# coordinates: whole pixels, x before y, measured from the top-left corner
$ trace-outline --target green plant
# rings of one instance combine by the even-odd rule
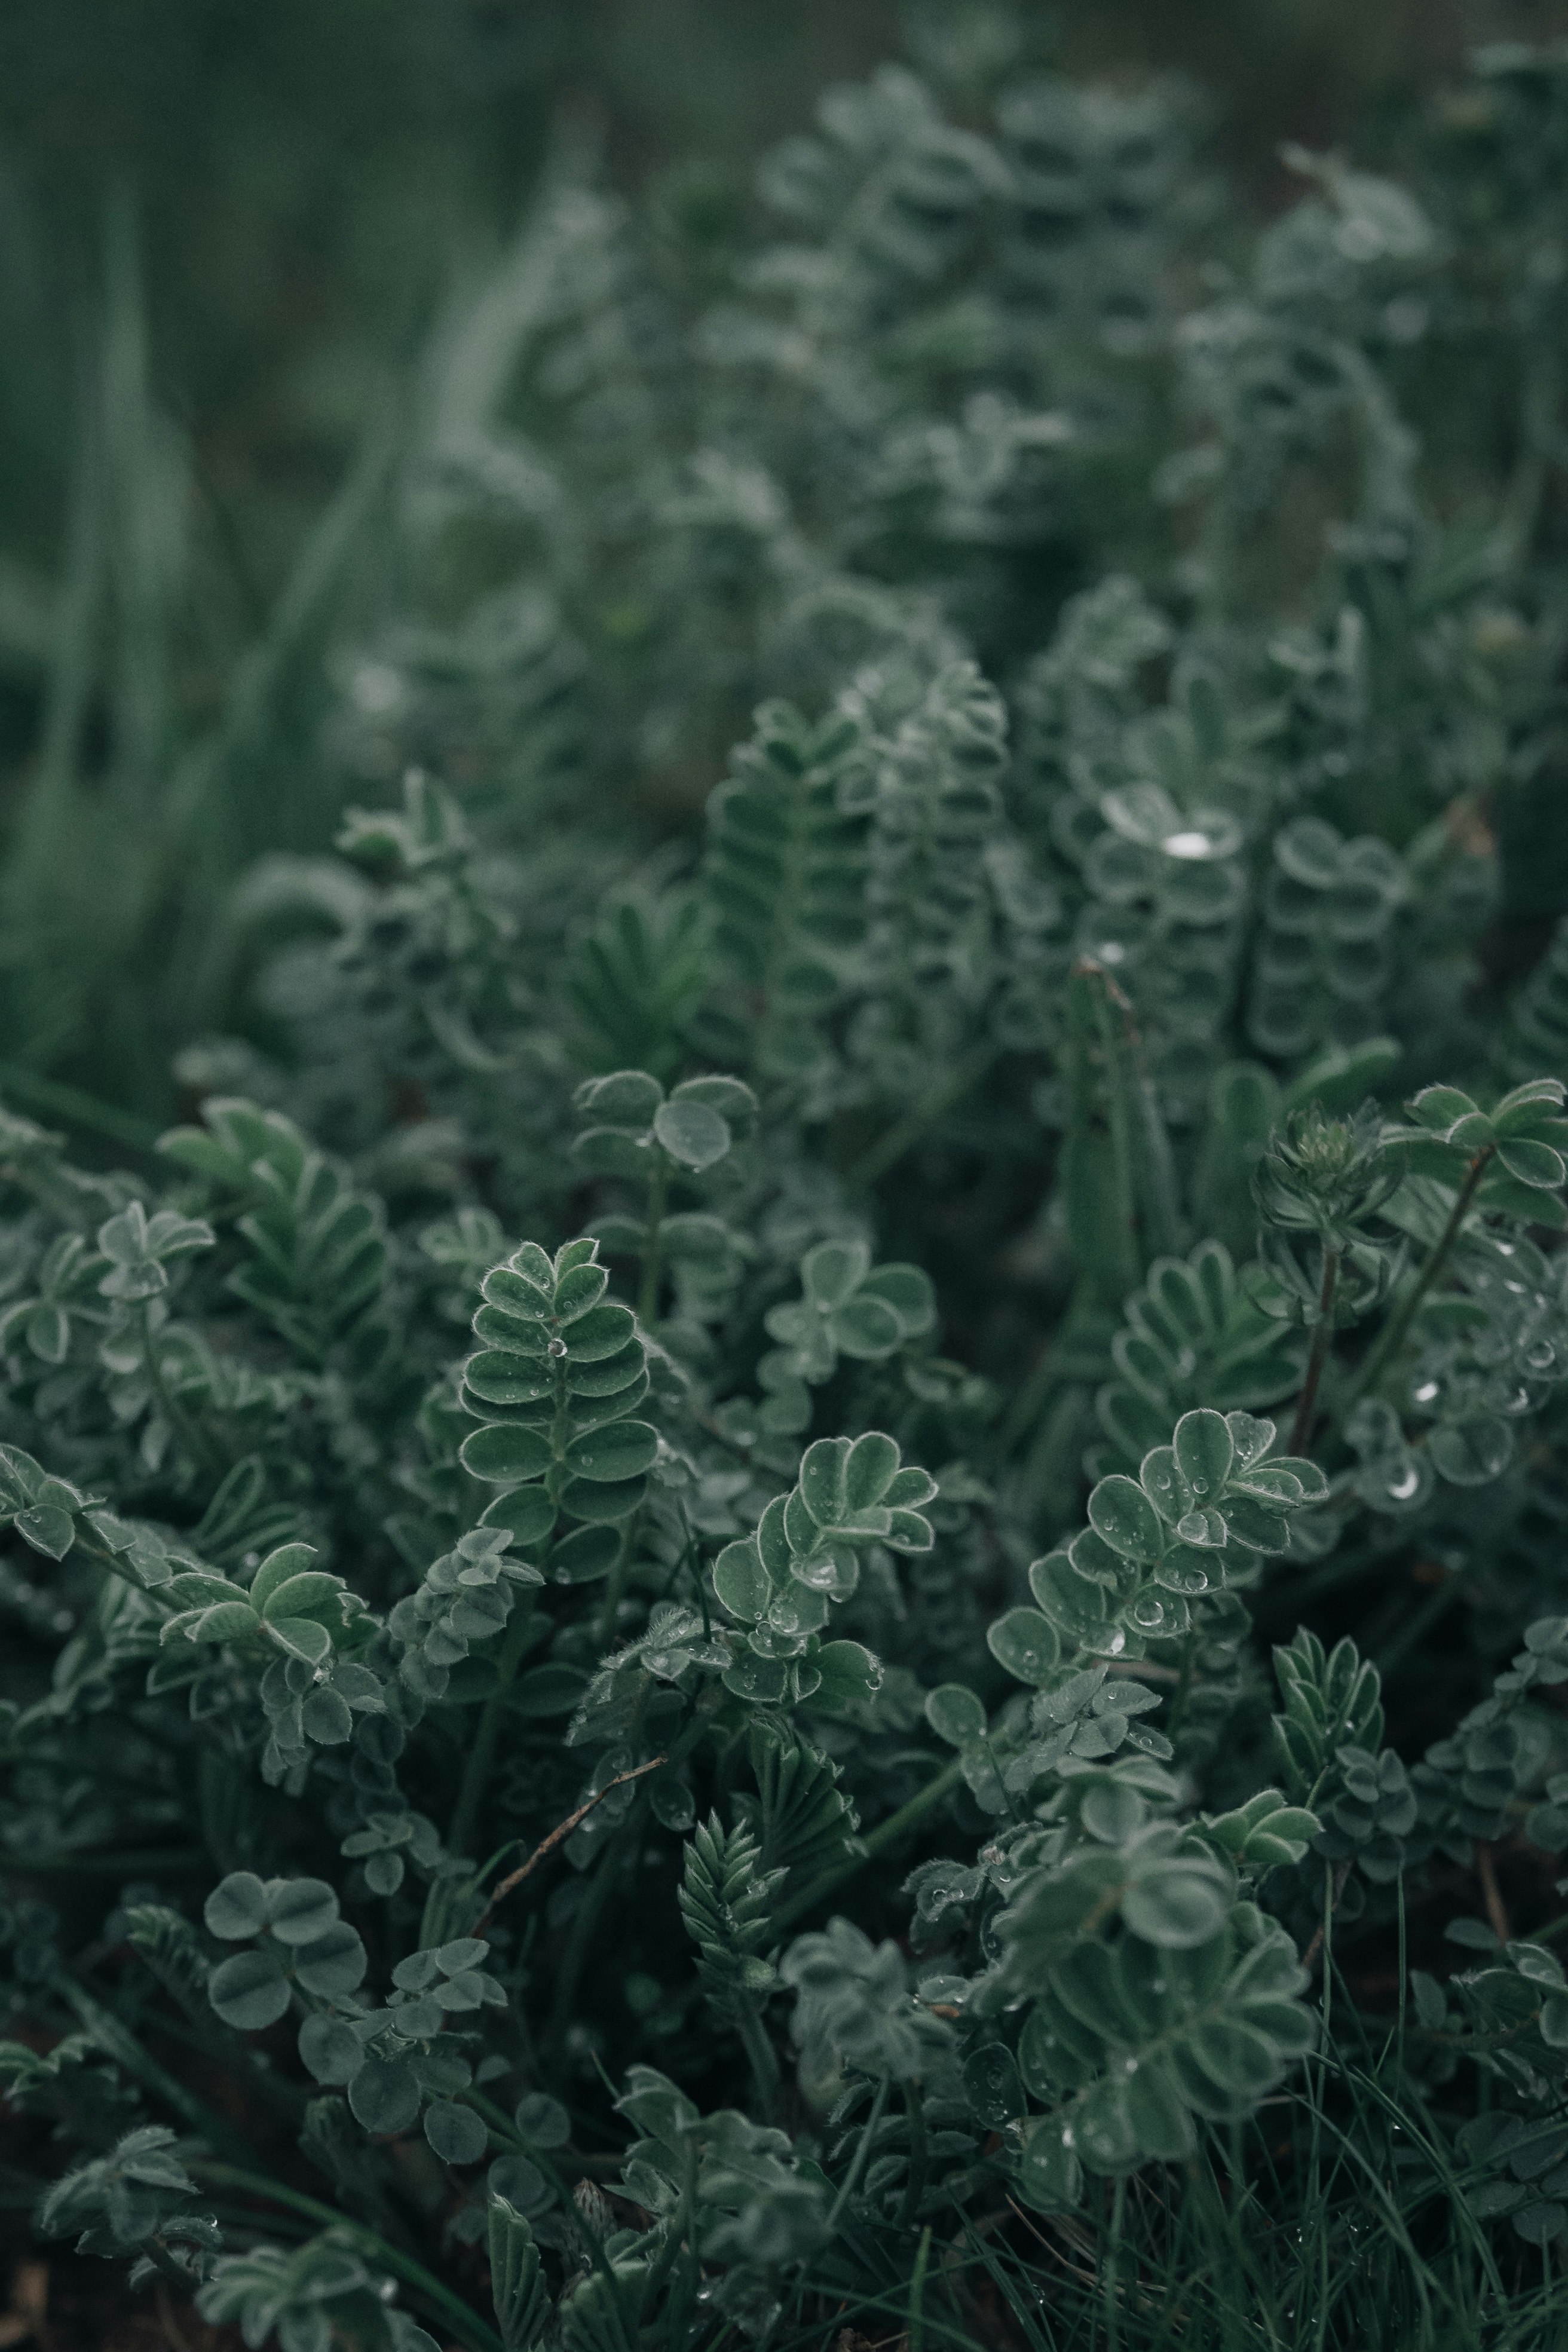
[[[19,1100],[130,1158],[0,1113],[0,1611],[4,1617],[0,2084],[44,2183],[36,2218],[262,2346],[678,2352],[880,2340],[1240,2347],[1551,2346],[1567,2312],[1554,2249],[1568,2229],[1568,2009],[1551,1891],[1568,1835],[1563,1445],[1568,1415],[1563,933],[1506,986],[1493,918],[1559,843],[1531,782],[1558,757],[1563,427],[1552,308],[1568,73],[1556,49],[1495,47],[1407,145],[1405,181],[1293,150],[1301,198],[1258,232],[1204,204],[1188,101],[1014,75],[1015,43],[916,12],[946,97],[900,65],[825,98],[817,128],[765,163],[756,220],[655,193],[627,211],[563,161],[510,255],[441,330],[380,526],[396,558],[335,646],[333,855],[281,815],[225,898],[205,866],[157,950],[193,821],[265,756],[279,644],[204,752],[184,752],[153,654],[168,584],[83,541],[81,593],[125,644],[95,876],[124,827],[142,856],[121,935],[125,1099],[80,1093],[102,974],[52,986],[37,952],[81,808],[82,679],[63,653],[50,752],[7,856]],[[110,340],[128,436],[150,433],[121,225]],[[172,1050],[186,1122],[160,1127]]]

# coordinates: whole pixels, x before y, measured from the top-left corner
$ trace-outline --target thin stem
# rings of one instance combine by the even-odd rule
[[[1124,2225],[1126,2189],[1126,2175],[1117,2176],[1113,2190],[1110,2245],[1102,2268],[1102,2284],[1105,2315],[1105,2329],[1108,2352],[1119,2352],[1120,2336],[1119,2282],[1118,2277],[1120,2251]]]
[[[950,1075],[852,1163],[843,1181],[849,1191],[867,1191],[885,1175],[935,1124],[970,1093],[999,1059],[1001,1048],[989,1044],[960,1063]]]
[[[662,1274],[663,1248],[662,1225],[668,1181],[666,1168],[658,1166],[649,1177],[645,1230],[646,1239],[637,1307],[638,1321],[650,1328],[656,1318]]]
[[[357,2242],[361,2249],[397,2274],[439,2309],[472,2352],[504,2352],[500,2337],[460,2297],[418,2263],[402,2253],[367,2226],[346,2219],[340,2210],[264,2176],[238,2168],[196,2158],[190,2160],[188,2169],[199,2179],[247,2191],[265,2201],[289,2209]]]
[[[1184,1637],[1175,1687],[1173,1693],[1165,1736],[1173,1743],[1184,1720],[1190,1695],[1194,1664],[1197,1634],[1194,1633]]]
[[[911,2080],[901,2086],[910,2135],[909,2173],[898,2219],[898,2228],[911,2227],[925,2189],[929,2166],[929,2146],[920,2083]],[[924,2236],[929,2240],[929,2226]]]
[[[1046,1344],[1016,1393],[994,1439],[994,1457],[1003,1461],[1009,1459],[1016,1445],[1039,1417],[1059,1374],[1057,1351]]]
[[[1495,1147],[1489,1144],[1472,1160],[1439,1240],[1403,1304],[1392,1314],[1352,1382],[1335,1424],[1341,1429],[1352,1408],[1374,1383],[1385,1365],[1403,1344],[1418,1310],[1435,1283],[1455,1244]]]
[[[0,1087],[37,1105],[45,1111],[147,1157],[154,1157],[161,1129],[76,1087],[47,1077],[9,1061],[0,1063]]]
[[[468,1853],[479,1810],[487,1786],[510,1689],[526,1649],[533,1614],[534,1588],[530,1587],[516,1603],[498,1661],[496,1686],[487,1699],[465,1768],[447,1841],[450,1853],[460,1854]]]
[[[859,1842],[860,1850],[829,1867],[774,1914],[774,1927],[781,1929],[791,1925],[812,1909],[866,1863],[891,1846],[948,1795],[962,1779],[962,1759],[955,1758],[910,1800]]]
[[[595,1640],[601,1651],[608,1647],[614,1636],[630,1562],[633,1529],[636,1520],[636,1514],[622,1525],[616,1554],[606,1580],[605,1596],[595,1628]]]
[[[890,2077],[885,2072],[879,2084],[868,2117],[861,2135],[849,2169],[840,2188],[829,2215],[826,2229],[829,2239],[836,2234],[839,2222],[861,2177],[886,2106],[890,2087]]]
[[[777,2056],[762,2014],[757,2006],[748,2000],[737,2013],[735,2022],[751,2070],[758,2107],[763,2120],[771,2122],[776,2113],[781,2079]]]
[[[1302,1455],[1309,1442],[1315,1415],[1319,1386],[1332,1339],[1332,1313],[1341,1263],[1341,1252],[1325,1245],[1317,1325],[1314,1330],[1305,1380],[1289,1435],[1287,1451],[1291,1457]]]
[[[482,1933],[500,1902],[530,1876],[535,1868],[616,1788],[638,1780],[666,1764],[668,1759],[663,1753],[611,1779],[545,1837],[525,1862],[495,1887],[487,1908],[472,1932],[477,1935]]]
[[[907,2352],[922,2352],[924,2326],[924,2288],[932,2236],[932,2226],[929,2223],[922,2229],[911,2275],[907,2333]]]
[[[639,1822],[645,1792],[641,1792],[611,1839],[573,1923],[558,1977],[555,1997],[546,2032],[546,2042],[552,2048],[560,2048],[576,1985],[595,1930],[613,1885],[613,1878],[627,1832]],[[673,1769],[685,1759],[710,1725],[713,1703],[722,1694],[715,1687],[706,1705],[700,1699],[690,1718],[662,1759]]]

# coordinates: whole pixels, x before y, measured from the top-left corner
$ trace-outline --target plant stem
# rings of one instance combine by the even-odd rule
[[[1337,1433],[1358,1400],[1373,1385],[1387,1362],[1402,1346],[1415,1316],[1451,1253],[1495,1147],[1488,1145],[1471,1161],[1440,1238],[1404,1302],[1390,1318],[1363,1363],[1347,1393],[1335,1424]]]
[[[781,2077],[777,2056],[760,2009],[748,2000],[737,2013],[736,2025],[751,2069],[758,2106],[763,2121],[772,2122],[776,2113]]]
[[[928,2222],[922,2229],[911,2275],[907,2333],[908,2352],[923,2352],[924,2317],[924,2288],[932,2236],[931,2225]]]
[[[459,2337],[476,2352],[504,2352],[500,2337],[468,2305],[418,2263],[400,2252],[365,2225],[346,2219],[341,2211],[260,2174],[197,2158],[191,2159],[187,2169],[199,2179],[247,2191],[263,2200],[292,2210],[355,2242],[363,2251],[392,2270],[440,2310]]]
[[[161,1129],[74,1086],[47,1077],[12,1062],[0,1063],[0,1087],[37,1105],[40,1109],[146,1156],[154,1156]]]
[[[1293,1421],[1287,1449],[1289,1455],[1300,1456],[1305,1451],[1315,1418],[1318,1390],[1332,1339],[1332,1312],[1341,1261],[1341,1253],[1325,1245],[1318,1322],[1313,1335],[1303,1388]]]
[[[910,2147],[908,2179],[899,2214],[898,2227],[911,2227],[925,2189],[929,2165],[929,2149],[921,2085],[912,2080],[901,2085],[910,2135]],[[929,2241],[929,2225],[924,2237]]]
[[[1110,2245],[1102,2266],[1107,2352],[1119,2352],[1120,2336],[1119,2284],[1118,2276],[1120,2248],[1123,2231],[1126,2192],[1126,2175],[1117,2176],[1113,2190]]]
[[[510,1689],[524,1654],[531,1624],[535,1588],[530,1587],[516,1603],[497,1664],[497,1685],[486,1702],[468,1759],[446,1843],[454,1855],[468,1853],[478,1812],[487,1786]]]
[[[959,1063],[954,1070],[858,1158],[845,1174],[845,1185],[851,1192],[868,1190],[889,1171],[913,1145],[982,1080],[1000,1056],[1000,1048],[990,1043]]]
[[[962,1777],[962,1759],[956,1757],[903,1806],[859,1842],[860,1852],[846,1856],[820,1874],[774,1914],[774,1927],[782,1929],[806,1914],[864,1864],[894,1844],[929,1812],[957,1785]]]
[[[840,2188],[828,2218],[826,2231],[829,2239],[835,2234],[845,2210],[858,2185],[868,2157],[873,2140],[886,2106],[890,2086],[890,2077],[885,2072],[879,2081],[868,2120],[859,2138],[849,2169]]]
[[[646,1246],[643,1260],[637,1307],[638,1321],[646,1328],[651,1326],[656,1317],[662,1273],[662,1223],[668,1188],[668,1175],[664,1167],[657,1168],[649,1178],[645,1230]]]

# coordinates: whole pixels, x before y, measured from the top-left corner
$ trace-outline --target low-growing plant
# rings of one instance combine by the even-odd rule
[[[6,1621],[0,2080],[43,2186],[36,2224],[283,2352],[700,2352],[758,2346],[1551,2346],[1568,2319],[1568,2003],[1554,1857],[1568,1847],[1568,1586],[1560,1445],[1568,1414],[1568,933],[1505,965],[1497,925],[1537,856],[1560,862],[1563,415],[1556,346],[1568,57],[1496,45],[1414,149],[1407,183],[1293,151],[1306,194],[1249,242],[1200,201],[1190,100],[1008,78],[1001,38],[941,95],[901,67],[844,90],[763,172],[779,236],[552,186],[503,274],[444,336],[391,530],[424,562],[482,522],[497,530],[484,593],[440,628],[413,603],[340,657],[334,758],[405,779],[342,824],[336,854],[252,872],[174,1068],[188,1116],[166,1132],[65,1087],[51,1098],[132,1141],[128,1167],[39,1123],[37,1071],[0,1118],[0,1606]],[[654,845],[624,786],[630,761],[655,775],[672,837]],[[6,887],[38,873],[38,817]]]

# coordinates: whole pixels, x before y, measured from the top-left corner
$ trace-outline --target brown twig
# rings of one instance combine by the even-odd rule
[[[1479,1841],[1476,1849],[1478,1872],[1489,1922],[1500,1943],[1505,1945],[1511,1940],[1511,1928],[1497,1876],[1492,1844]]]
[[[663,1753],[610,1780],[545,1837],[523,1864],[498,1884],[481,1917],[471,1933],[481,1935],[501,1900],[530,1876],[549,1853],[567,1837],[615,1789],[637,1780],[667,1763],[668,1756]]]

